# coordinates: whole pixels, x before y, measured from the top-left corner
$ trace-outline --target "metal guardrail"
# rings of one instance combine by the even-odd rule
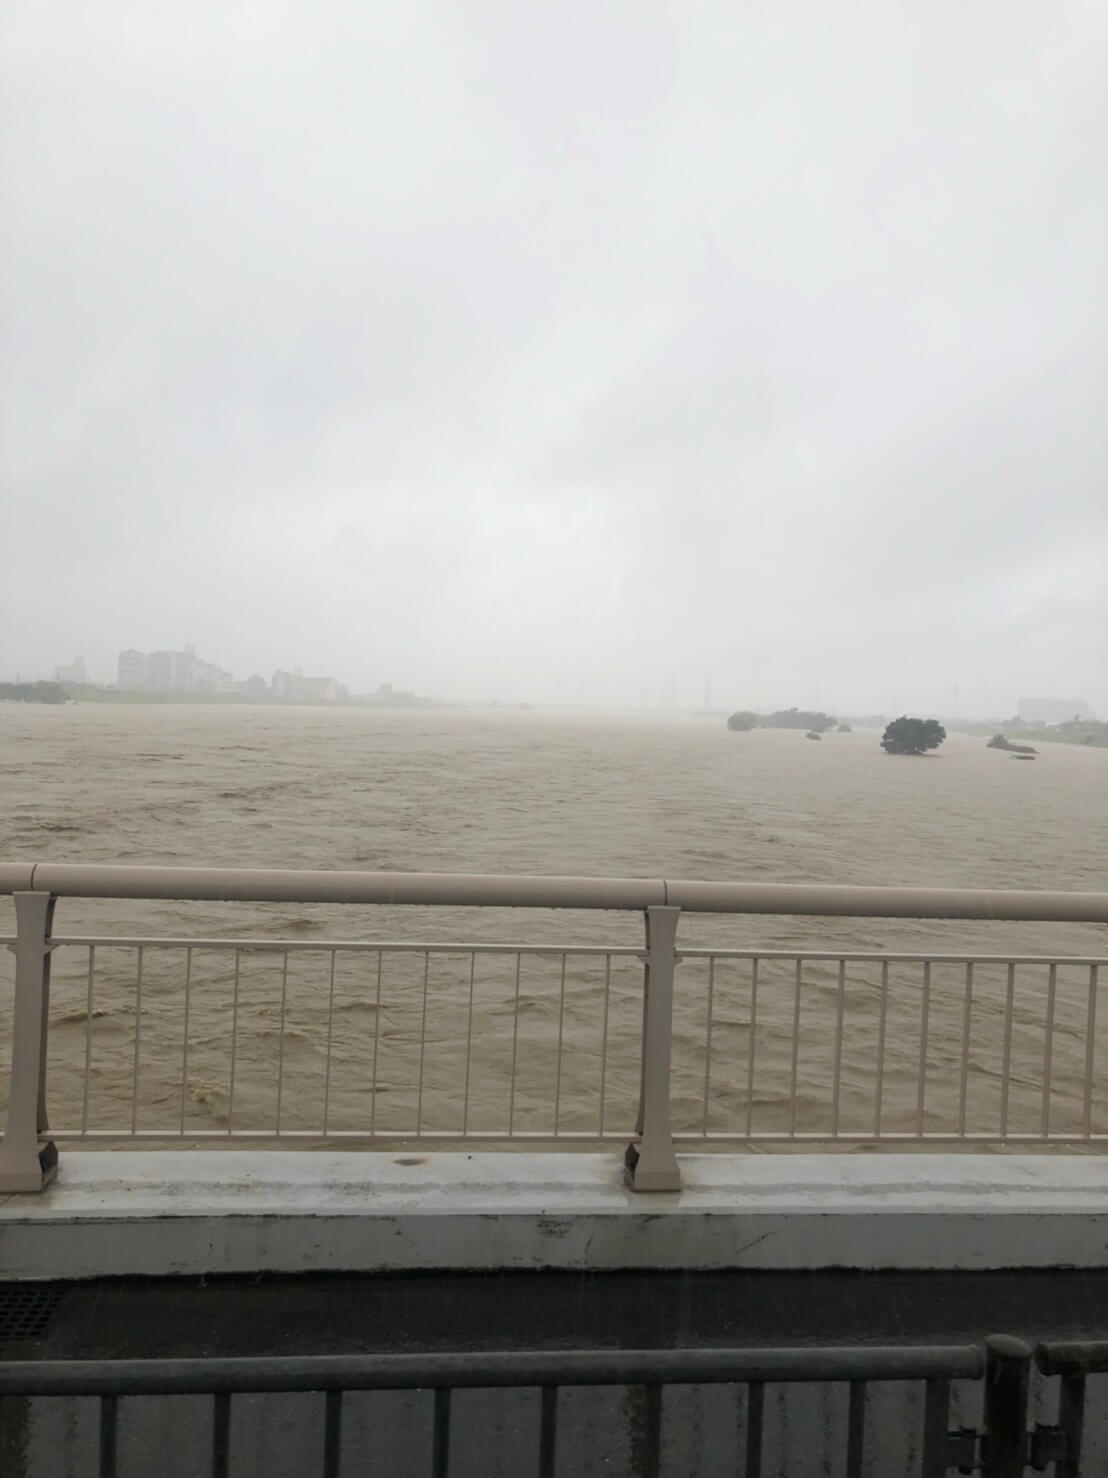
[[[596,909],[642,912],[651,907],[672,906],[687,912],[892,918],[976,919],[1108,923],[1108,894],[1036,890],[991,890],[741,883],[661,879],[260,869],[36,863],[0,865],[0,895],[32,891],[58,897],[447,906]]]
[[[924,1393],[919,1475],[936,1478],[952,1470],[1008,1478],[1053,1466],[1058,1478],[1072,1478],[1081,1472],[1085,1375],[1108,1367],[1108,1345],[1033,1347],[1011,1336],[995,1335],[978,1345],[617,1351],[496,1352],[137,1360],[0,1362],[0,1396],[99,1398],[99,1471],[103,1478],[115,1478],[120,1444],[120,1398],[212,1395],[210,1470],[214,1478],[230,1478],[233,1396],[248,1393],[320,1392],[324,1397],[324,1420],[318,1473],[337,1478],[343,1468],[343,1396],[347,1391],[422,1390],[433,1392],[430,1472],[437,1478],[449,1473],[452,1446],[451,1393],[465,1389],[534,1389],[539,1393],[534,1430],[535,1471],[543,1478],[554,1475],[559,1443],[559,1392],[566,1386],[644,1388],[645,1423],[636,1471],[655,1478],[661,1468],[667,1387],[713,1385],[746,1387],[740,1442],[746,1478],[763,1478],[764,1466],[765,1386],[846,1383],[849,1392],[844,1452],[824,1451],[822,1459],[850,1478],[860,1478],[866,1467],[869,1387],[886,1382],[923,1383]],[[1033,1359],[1044,1374],[1062,1374],[1058,1423],[1028,1426],[1029,1386]],[[951,1427],[951,1382],[984,1382],[982,1425]]]
[[[1057,1426],[1052,1433],[1057,1456],[1055,1471],[1056,1478],[1078,1478],[1082,1471],[1087,1385],[1088,1376],[1108,1373],[1108,1341],[1053,1341],[1040,1344],[1035,1351],[1036,1366],[1043,1375],[1060,1377]]]
[[[631,1183],[640,1191],[680,1188],[675,1146],[717,1143],[931,1143],[1031,1144],[1108,1142],[1108,1109],[1095,1096],[1108,1048],[1097,1036],[1098,976],[1108,957],[678,948],[682,912],[1108,923],[1108,894],[756,885],[629,879],[543,878],[0,864],[0,892],[13,894],[18,933],[6,941],[15,959],[7,1123],[0,1151],[0,1191],[39,1190],[54,1172],[58,1142],[626,1142]],[[642,914],[644,947],[617,945],[55,935],[54,902],[61,897],[619,910]],[[1063,1040],[1084,1065],[1080,1078],[1056,1069],[1056,1045]],[[46,1106],[48,1040],[52,1059],[51,1094],[67,1116],[50,1129]]]

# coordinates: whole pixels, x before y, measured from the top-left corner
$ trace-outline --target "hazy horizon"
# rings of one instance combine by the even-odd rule
[[[993,711],[971,712],[955,708],[901,708],[887,704],[869,710],[849,709],[834,703],[825,704],[720,702],[712,692],[708,704],[684,698],[681,687],[651,695],[640,694],[638,701],[582,702],[556,696],[546,699],[512,699],[474,694],[446,697],[433,693],[415,692],[401,684],[389,684],[394,690],[394,711],[422,713],[435,709],[513,714],[525,711],[564,716],[641,716],[652,720],[723,719],[740,709],[753,710],[760,718],[791,708],[821,712],[841,720],[890,719],[904,713],[938,718],[948,725],[1001,723],[1016,716],[1017,702]],[[377,690],[351,691],[339,701],[219,694],[149,690],[135,694],[127,706],[216,706],[301,707],[326,711],[366,705],[367,700],[382,700],[369,708],[390,706]],[[0,682],[36,683],[53,681],[48,674],[17,673],[13,675],[0,674]],[[112,689],[115,685],[109,682],[99,683],[92,677],[91,686]],[[1059,700],[1053,695],[1020,695],[1025,698]],[[1094,709],[1091,717],[1099,723],[1104,717]],[[404,700],[418,699],[414,707]]]
[[[1009,715],[1021,696],[1078,697],[1108,715],[1108,11],[1085,0],[1038,8],[944,0],[909,14],[879,5],[566,5],[549,11],[337,3],[40,5],[12,0],[1,37],[4,347],[0,355],[3,584],[0,594],[0,677],[45,676],[81,653],[96,681],[113,682],[118,650],[195,647],[239,678],[295,666],[368,693],[382,683],[451,701],[652,707],[676,676],[675,707],[711,706]]]

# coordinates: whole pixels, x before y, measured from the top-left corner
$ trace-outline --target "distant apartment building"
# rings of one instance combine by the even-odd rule
[[[122,691],[142,691],[148,689],[149,660],[147,654],[134,649],[129,649],[119,653],[117,675],[117,686]]]
[[[291,671],[275,670],[271,684],[273,696],[279,700],[289,702],[326,703],[343,701],[347,695],[346,689],[332,677],[305,677],[299,669]]]
[[[232,693],[237,689],[233,674],[215,664],[197,660],[191,672],[192,684],[191,691],[202,693]]]
[[[1080,720],[1095,718],[1093,711],[1084,699],[1061,700],[1057,699],[1021,698],[1018,704],[1018,715],[1022,722],[1029,724],[1053,724],[1064,723],[1076,718]]]
[[[191,669],[194,658],[192,653],[167,650],[159,650],[148,654],[147,686],[150,691],[164,693],[186,691],[191,689]]]
[[[69,666],[59,666],[54,669],[54,681],[62,683],[87,684],[89,680],[86,666],[83,657],[77,656]]]
[[[157,693],[230,693],[236,689],[232,673],[198,657],[194,646],[188,644],[183,651],[163,650],[146,653],[131,649],[120,653],[118,663],[118,687],[124,691],[145,691]]]

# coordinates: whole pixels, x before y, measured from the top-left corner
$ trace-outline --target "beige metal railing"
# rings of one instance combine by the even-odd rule
[[[0,866],[0,892],[15,899],[9,992],[0,973],[0,1034],[10,1002],[10,1087],[0,1162],[0,1191],[40,1189],[57,1165],[57,1143],[627,1143],[626,1164],[635,1189],[678,1189],[675,1144],[1108,1144],[1108,1106],[1096,1092],[1108,1069],[1108,1043],[1097,1036],[1097,981],[1108,956],[678,947],[681,913],[1108,923],[1108,895],[728,884],[642,880],[72,866]],[[643,915],[645,943],[541,943],[54,934],[54,901],[66,897],[610,910]]]

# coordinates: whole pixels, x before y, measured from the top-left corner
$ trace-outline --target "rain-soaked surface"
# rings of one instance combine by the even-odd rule
[[[987,1333],[1013,1333],[1030,1340],[1091,1337],[1108,1327],[1108,1277],[1100,1273],[888,1274],[735,1272],[719,1274],[536,1275],[140,1280],[72,1285],[39,1339],[0,1345],[5,1359],[344,1354],[395,1351],[735,1348],[762,1346],[979,1343]],[[556,1473],[602,1473],[637,1478],[649,1472],[646,1403],[642,1388],[568,1388],[559,1395]],[[98,1409],[89,1398],[6,1400],[0,1424],[0,1456],[12,1478],[55,1478],[96,1473]],[[526,1474],[538,1471],[539,1397],[537,1391],[460,1391],[452,1400],[450,1474]],[[804,1478],[843,1472],[848,1387],[769,1386],[765,1396],[764,1474]],[[431,1471],[432,1392],[352,1393],[343,1402],[342,1470],[394,1477]],[[743,1387],[669,1387],[663,1395],[660,1474],[741,1473],[748,1411]],[[232,1426],[232,1473],[290,1475],[320,1471],[325,1410],[321,1395],[236,1396]],[[119,1420],[119,1474],[158,1471],[170,1478],[207,1471],[213,1407],[206,1396],[123,1400]],[[922,1385],[893,1382],[868,1389],[865,1473],[915,1473],[921,1444]],[[1107,1377],[1090,1381],[1087,1460],[1093,1473],[1105,1454],[1100,1396]],[[981,1422],[980,1383],[954,1383],[950,1427]],[[1035,1379],[1029,1420],[1055,1420],[1056,1384]]]
[[[1018,764],[978,739],[953,734],[935,757],[886,757],[874,732],[831,733],[817,746],[795,731],[728,732],[720,721],[448,712],[388,715],[363,710],[82,705],[53,708],[10,705],[0,710],[0,762],[10,802],[0,823],[4,857],[29,860],[685,877],[736,880],[1080,889],[1103,888],[1108,840],[1108,752],[1045,743],[1035,765]],[[88,950],[59,948],[53,959],[50,1104],[54,1128],[129,1129],[136,1095],[139,1127],[175,1134],[273,1129],[279,1109],[282,1130],[405,1136],[454,1131],[548,1133],[626,1133],[637,1093],[642,965],[632,956],[547,955],[375,954],[303,949],[321,939],[640,945],[642,921],[633,915],[62,901],[56,932],[287,939],[292,952],[149,950],[98,948],[90,1003]],[[934,966],[922,1023],[923,966],[892,965],[883,1026],[881,967],[866,962],[806,964],[794,1062],[795,963],[762,959],[755,1010],[751,961],[688,959],[677,972],[673,1112],[678,1132],[758,1136],[829,1130],[835,1060],[840,1061],[839,1132],[868,1135],[875,1122],[877,1040],[883,1031],[882,1132],[926,1130],[956,1132],[963,1055],[969,1129],[1037,1133],[1042,1125],[1047,967],[978,966],[968,1012],[964,966]],[[749,948],[1105,954],[1104,930],[1091,926],[686,917],[678,943]],[[1089,1043],[1089,969],[1064,966],[1056,972],[1050,1071],[1050,1132],[1108,1131],[1108,1103],[1081,1086],[1088,1065],[1097,1084],[1108,1070],[1108,1032]],[[10,993],[0,991],[0,1053],[6,1043]],[[1009,988],[1014,1008],[1011,1042],[1001,1025]],[[141,994],[141,1065],[134,1072],[137,1005]]]

